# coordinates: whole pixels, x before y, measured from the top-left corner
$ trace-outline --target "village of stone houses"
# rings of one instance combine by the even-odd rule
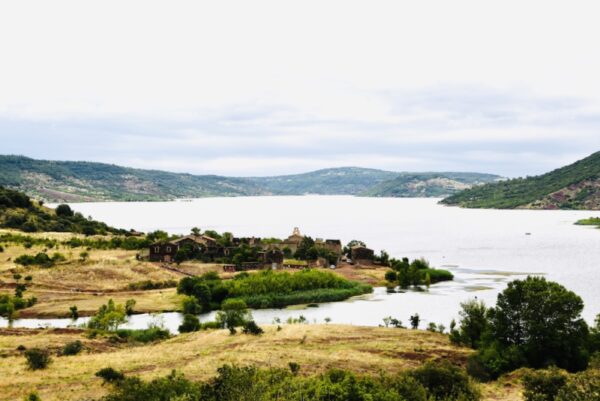
[[[139,258],[148,260],[152,262],[160,262],[166,265],[179,264],[185,261],[194,260],[210,263],[222,264],[224,272],[230,272],[263,269],[270,269],[275,270],[287,268],[299,269],[317,267],[335,269],[338,265],[345,266],[349,265],[370,267],[380,263],[380,258],[376,257],[373,250],[367,247],[363,242],[356,240],[351,241],[344,248],[340,239],[331,239],[313,238],[302,234],[297,226],[285,240],[270,238],[245,237],[239,238],[227,233],[220,235],[212,230],[202,233],[195,227],[190,234],[172,239],[165,239],[151,244],[147,252],[140,253]]]

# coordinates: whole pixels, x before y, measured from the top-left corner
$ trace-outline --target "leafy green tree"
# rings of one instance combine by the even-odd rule
[[[513,346],[518,348],[530,367],[538,368],[553,365],[572,371],[585,370],[589,357],[586,348],[586,342],[589,333],[588,326],[582,318],[583,302],[579,296],[557,283],[548,281],[541,277],[528,277],[524,280],[515,280],[498,296],[496,307],[490,311],[490,334],[502,350]]]
[[[202,312],[202,308],[195,297],[191,296],[187,296],[183,298],[182,303],[182,310],[184,314],[196,315],[201,313]]]
[[[483,301],[479,301],[474,299],[461,303],[461,310],[459,313],[461,317],[458,330],[452,328],[450,335],[452,342],[465,345],[475,349],[479,347],[483,336],[488,329],[488,309]]]
[[[134,308],[136,304],[136,301],[133,299],[128,299],[125,304],[125,312],[127,316],[133,315],[134,311]]]
[[[55,211],[57,216],[64,217],[70,217],[74,216],[74,213],[70,206],[66,204],[61,204],[56,207]]]
[[[79,318],[78,310],[77,306],[74,305],[69,308],[70,314],[71,319],[75,320]]]
[[[201,327],[199,319],[194,315],[190,314],[185,314],[184,317],[182,324],[178,327],[179,332],[181,333],[194,332],[200,330]]]
[[[100,307],[98,311],[88,322],[87,328],[105,331],[112,331],[117,330],[120,325],[126,322],[126,314],[124,306],[120,304],[115,304],[113,300],[109,299],[108,303]]]
[[[231,334],[236,334],[236,327],[243,326],[248,321],[252,320],[252,316],[245,302],[239,299],[228,299],[223,302],[221,311],[217,312],[216,321],[223,327],[229,329]]]

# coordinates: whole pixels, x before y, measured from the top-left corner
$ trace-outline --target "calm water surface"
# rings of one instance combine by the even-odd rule
[[[394,257],[424,257],[437,267],[446,268],[455,274],[455,281],[432,286],[428,292],[386,293],[385,289],[377,289],[374,294],[338,303],[322,304],[317,308],[253,311],[254,316],[259,323],[271,323],[276,316],[282,320],[303,315],[310,321],[322,322],[327,316],[334,322],[361,325],[379,325],[385,316],[397,317],[407,324],[410,314],[419,313],[424,324],[430,321],[447,325],[456,316],[460,302],[477,296],[492,305],[497,294],[510,280],[530,274],[541,274],[564,285],[582,296],[586,305],[584,316],[590,323],[600,310],[600,230],[572,225],[575,221],[598,213],[582,211],[475,210],[446,207],[437,204],[438,199],[363,198],[346,196],[300,196],[296,197],[259,197],[215,198],[170,202],[102,203],[71,204],[75,210],[116,227],[146,231],[161,229],[173,233],[188,233],[192,227],[232,232],[239,236],[286,237],[296,225],[308,236],[340,239],[344,243],[358,238],[377,250],[384,249]],[[14,321],[15,326],[35,327],[41,325],[65,326],[71,323],[68,319],[37,320]],[[142,328],[157,317],[138,314],[130,319],[129,327]],[[159,317],[174,332],[181,319],[178,313],[167,313]]]

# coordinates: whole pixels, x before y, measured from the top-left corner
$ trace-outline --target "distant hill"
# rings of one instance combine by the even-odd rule
[[[445,173],[401,173],[392,179],[384,181],[370,188],[363,193],[364,196],[387,197],[441,197],[449,195],[474,186],[496,181],[501,178],[495,175],[478,173],[460,173],[449,172]]]
[[[209,175],[197,175],[173,173],[155,170],[146,170],[129,168],[103,163],[37,160],[20,156],[0,156],[0,185],[17,188],[39,199],[54,202],[72,202],[112,200],[130,201],[147,200],[164,200],[180,198],[223,196],[265,195],[266,193],[250,180]]]
[[[312,172],[300,174],[279,176],[250,178],[253,182],[272,193],[280,195],[319,194],[337,194],[356,195],[361,194],[377,184],[397,177],[398,173],[380,170],[354,167],[337,168],[323,169]]]
[[[508,209],[517,208],[540,209],[579,209],[596,210],[600,209],[600,152],[597,152],[588,157],[569,165],[539,176],[507,180],[472,188],[458,193],[443,200],[443,204],[474,208],[501,208]]]
[[[220,196],[295,195],[313,194],[405,197],[428,196],[444,196],[472,186],[500,179],[495,175],[472,173],[403,173],[355,167],[325,169],[307,173],[281,176],[240,178],[211,175],[195,175],[129,168],[104,163],[37,160],[21,156],[0,156],[0,185],[22,191],[35,198],[50,202],[121,201],[166,200],[172,199]]]

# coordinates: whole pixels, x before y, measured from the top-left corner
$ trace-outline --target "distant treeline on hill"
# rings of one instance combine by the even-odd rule
[[[36,198],[56,203],[65,202],[100,201],[147,201],[222,196],[293,195],[311,194],[404,197],[444,196],[475,185],[495,181],[500,177],[490,174],[441,172],[437,173],[406,173],[354,167],[331,168],[300,174],[264,177],[228,177],[212,175],[196,175],[137,169],[101,163],[37,160],[21,156],[0,155],[0,185],[22,191]]]

